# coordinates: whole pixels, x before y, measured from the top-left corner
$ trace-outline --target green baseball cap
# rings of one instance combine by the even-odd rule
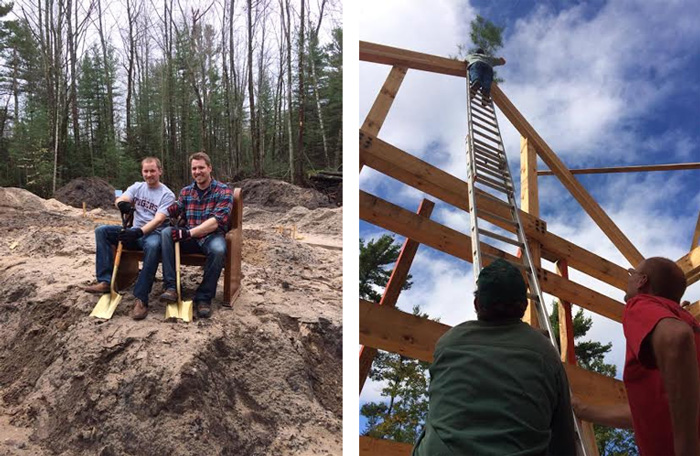
[[[496,303],[506,304],[513,303],[521,303],[527,299],[527,288],[521,272],[515,266],[503,259],[497,259],[481,270],[477,281],[478,297],[480,307],[487,308]]]

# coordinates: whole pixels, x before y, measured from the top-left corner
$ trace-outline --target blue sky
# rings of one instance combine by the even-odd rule
[[[457,55],[457,43],[468,44],[469,23],[478,13],[504,27],[504,45],[500,53],[509,62],[497,71],[505,81],[500,87],[535,129],[570,168],[692,162],[700,162],[700,51],[700,4],[696,1],[532,1],[463,1],[445,0],[407,2],[398,0],[359,1],[359,39],[446,57]],[[577,176],[580,181],[644,256],[665,256],[676,260],[688,251],[700,207],[700,170],[686,171]],[[464,180],[466,176],[465,133],[466,114],[465,79],[409,70],[378,137]],[[475,317],[470,299],[474,286],[470,265],[422,245],[413,264],[414,286],[399,297],[398,308],[408,311],[415,305],[450,326]],[[548,230],[627,268],[628,263],[554,177],[539,177],[541,217],[548,222]],[[367,168],[359,176],[359,188],[415,212],[424,194]],[[364,119],[391,67],[361,61],[359,65],[359,124]],[[624,339],[620,324],[595,316],[590,339],[614,343],[607,361],[616,364],[621,375],[624,358]],[[514,180],[519,189],[519,134],[500,113],[499,121]],[[456,230],[468,233],[468,215],[438,200],[432,218]],[[572,279],[622,302],[623,292],[572,270]],[[359,403],[378,399],[381,385],[367,381]],[[366,239],[381,236],[383,230],[360,221],[360,236]],[[700,300],[700,287],[697,283],[688,289],[685,299]]]

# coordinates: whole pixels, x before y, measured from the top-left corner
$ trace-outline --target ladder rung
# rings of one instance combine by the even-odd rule
[[[479,114],[477,113],[473,113],[472,111],[472,118],[475,118],[483,122],[496,128],[498,127],[497,124],[486,117],[483,117],[475,114]]]
[[[495,162],[496,166],[500,165],[503,160],[499,155],[493,153],[478,147],[474,147],[474,154],[475,156],[487,158],[492,161]]]
[[[539,302],[540,300],[538,295],[533,293],[527,293],[527,298],[534,301],[538,301]]]
[[[495,239],[514,245],[521,248],[523,247],[523,243],[516,239],[509,238],[490,231],[482,228],[478,228],[478,233],[483,234]]]
[[[499,176],[498,180],[493,178],[493,177],[483,174],[476,173],[477,180],[481,179],[492,183],[495,185],[501,185],[505,188],[510,189],[508,188],[512,188],[512,186],[503,176]]]
[[[497,136],[500,136],[500,133],[496,130],[494,130],[485,125],[483,125],[473,120],[472,121],[472,125],[487,131]]]
[[[480,160],[485,164],[491,166],[494,170],[498,170],[501,173],[503,173],[502,165],[503,163],[501,160],[484,154],[480,152],[475,152],[473,153],[475,161]]]
[[[488,217],[506,224],[508,224],[516,228],[519,226],[513,219],[508,219],[500,216],[484,209],[478,209],[477,214],[479,217],[488,221],[482,214],[486,214]],[[494,196],[484,192],[485,195],[488,195],[494,199],[499,201],[505,203],[504,201]],[[472,208],[473,211],[477,209]]]
[[[507,259],[500,256],[493,255],[488,253],[482,252],[480,256],[485,257],[495,260],[494,261],[498,259],[502,259],[506,261],[512,265],[524,271],[528,272],[529,268],[526,266],[520,263],[513,262]]]
[[[501,152],[500,150],[495,148],[491,145],[484,142],[476,138],[473,138],[474,143],[480,145],[482,149],[486,149],[488,151],[492,153],[500,154]]]
[[[495,114],[493,110],[487,108],[479,103],[480,104],[474,103],[472,105],[472,110],[474,110],[479,113],[489,117],[495,117]]]
[[[490,168],[488,168],[477,163],[475,163],[475,166],[478,172],[479,171],[489,174],[495,177],[502,177],[502,173],[501,171],[497,171]]]
[[[501,185],[494,184],[484,179],[483,176],[478,176],[477,174],[476,182],[487,186],[495,190],[499,191],[503,193],[508,194],[512,191],[511,190],[505,187],[499,186]]]
[[[481,192],[476,196],[479,197],[485,197],[491,199],[496,202],[508,205],[508,202],[496,196],[486,192]],[[512,223],[512,221],[508,219],[508,223]],[[482,211],[487,212],[482,209],[479,210]],[[494,217],[498,217],[494,214],[493,215]]]
[[[481,155],[475,155],[475,163],[500,174],[504,173],[503,166],[503,162],[500,161],[496,163],[483,159]],[[482,161],[478,163],[477,159]]]
[[[498,145],[502,144],[501,143],[501,141],[500,137],[495,137],[485,133],[483,131],[477,130],[473,130],[474,135],[479,135],[479,137],[495,143]]]

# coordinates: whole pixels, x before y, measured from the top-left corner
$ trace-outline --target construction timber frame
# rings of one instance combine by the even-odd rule
[[[624,304],[568,279],[568,268],[575,269],[621,290],[625,290],[628,276],[627,268],[607,260],[548,231],[546,222],[540,219],[537,185],[537,174],[553,174],[574,197],[632,266],[636,266],[644,258],[495,83],[491,96],[503,114],[521,134],[521,204],[520,215],[537,268],[538,277],[543,291],[559,298],[561,354],[573,393],[593,404],[626,404],[627,397],[623,382],[578,367],[575,360],[571,311],[571,303],[621,323]],[[451,327],[444,324],[402,312],[395,305],[418,246],[424,244],[462,260],[471,262],[471,237],[429,219],[434,203],[424,198],[417,213],[405,209],[364,191],[359,191],[360,219],[407,238],[406,239],[380,304],[359,300],[360,344],[360,393],[378,349],[425,361],[431,362],[436,341]],[[366,166],[451,205],[468,212],[467,183],[378,138],[381,128],[408,70],[417,70],[464,78],[466,74],[466,62],[360,41],[360,60],[392,66],[391,70],[359,132],[360,171]],[[412,445],[360,436],[360,455],[410,456]],[[677,261],[690,285],[700,280],[700,215],[689,252]],[[478,204],[494,214],[507,216],[508,206],[477,194]],[[698,169],[697,163],[669,167],[665,165],[646,166],[642,169],[631,167],[627,171],[647,171],[675,169]],[[508,259],[515,259],[509,254],[482,243],[484,251]],[[533,305],[528,307],[524,320],[535,326],[537,321]],[[551,272],[540,267],[540,258],[556,263],[556,272]],[[686,308],[697,318],[700,314],[700,300]],[[584,426],[584,439],[595,444],[590,426]],[[538,155],[551,171],[536,170]],[[510,226],[494,219],[492,223],[512,231]]]

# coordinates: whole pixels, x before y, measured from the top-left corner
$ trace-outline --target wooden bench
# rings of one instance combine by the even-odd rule
[[[242,244],[242,225],[243,205],[241,188],[234,188],[233,193],[234,202],[229,219],[228,230],[225,236],[227,249],[223,274],[224,278],[224,306],[232,306],[240,293],[242,273],[241,268]],[[143,258],[143,252],[123,249],[117,276],[117,286],[121,291],[131,285],[137,278],[139,271],[139,263]],[[182,254],[181,259],[181,265],[204,266],[207,257],[203,254]]]

